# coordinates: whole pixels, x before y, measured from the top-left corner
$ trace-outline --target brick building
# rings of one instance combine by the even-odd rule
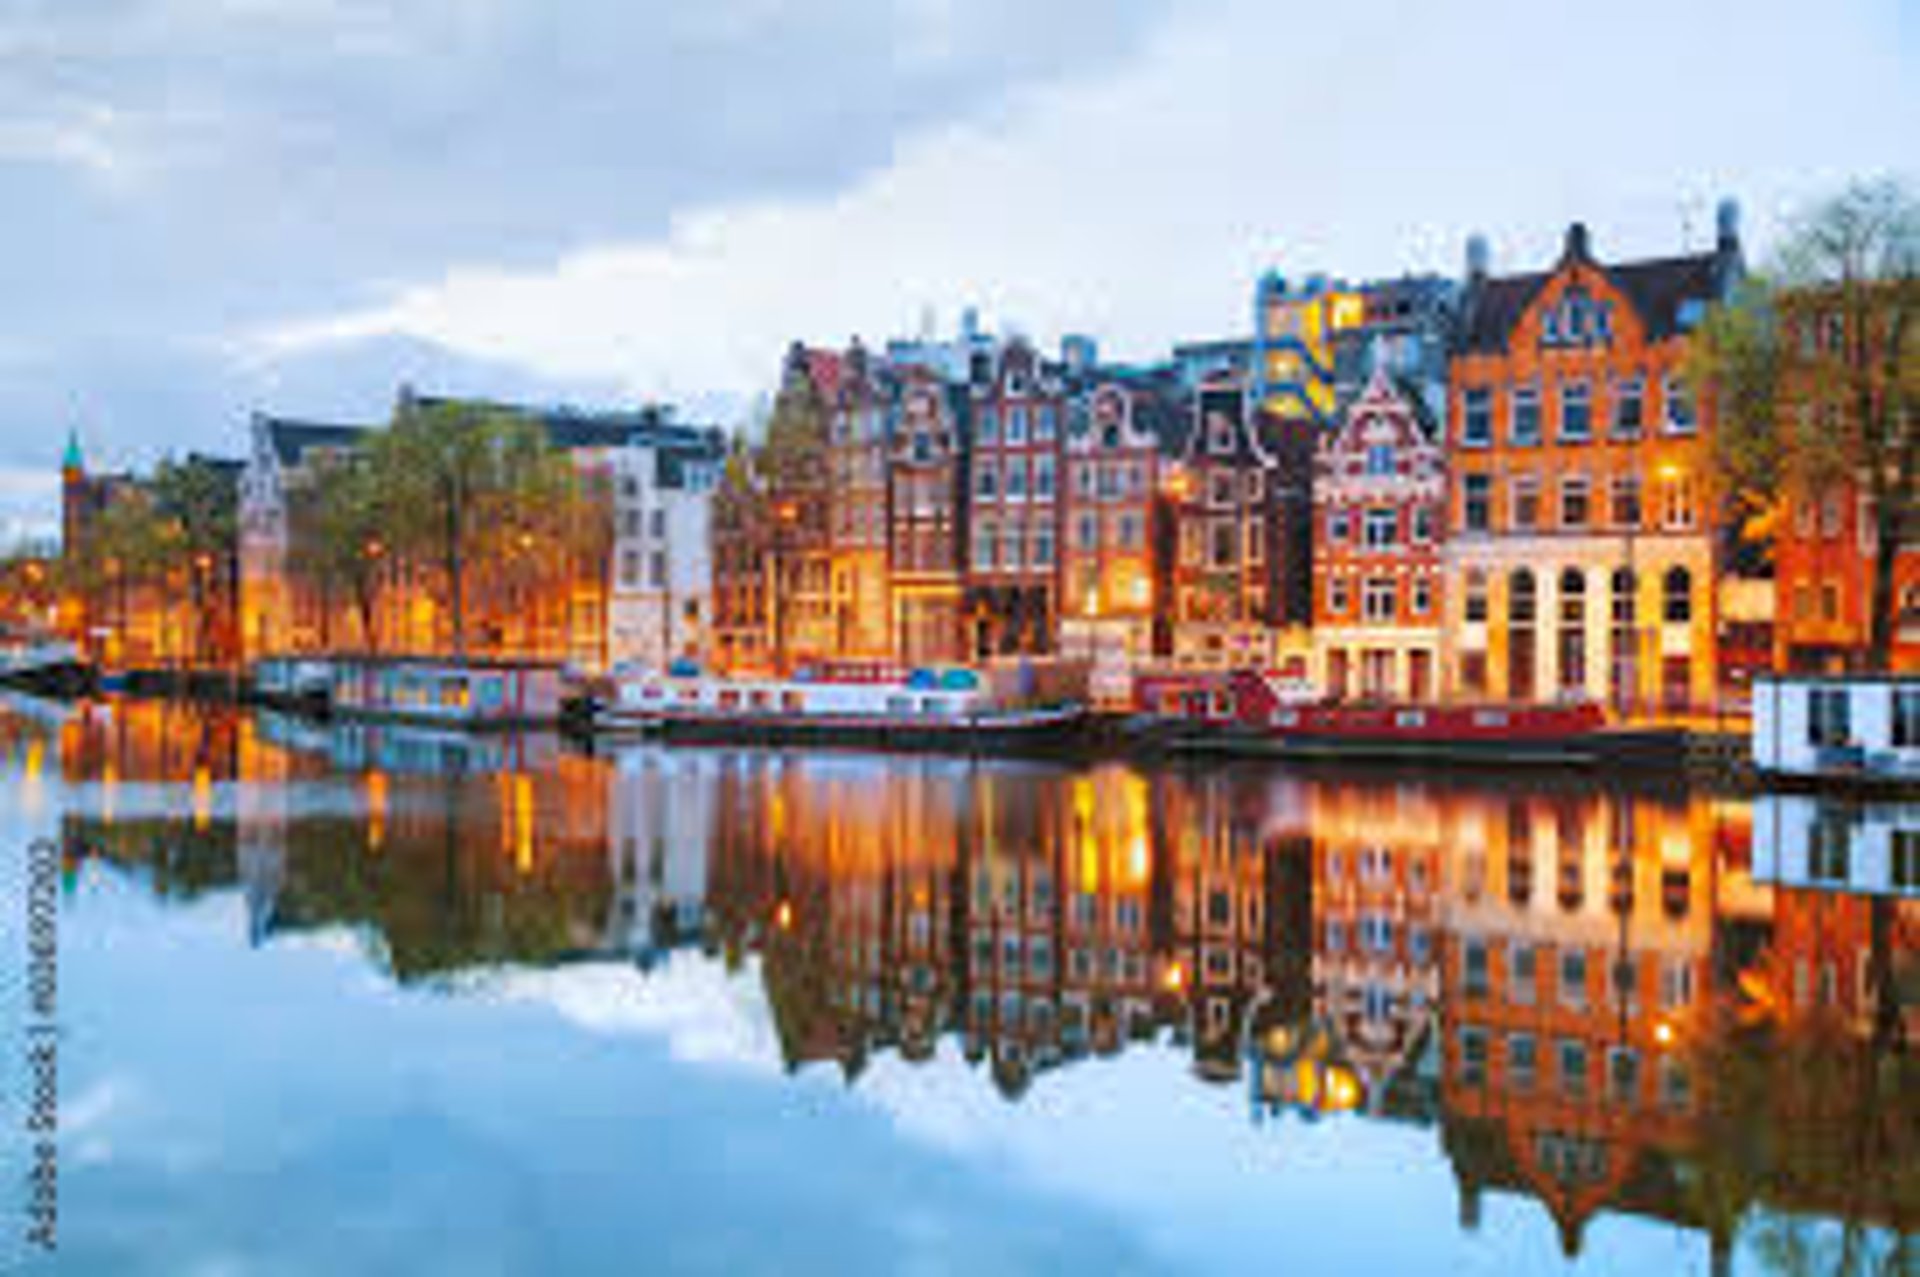
[[[960,662],[966,654],[962,631],[962,546],[966,544],[966,515],[961,484],[967,473],[967,392],[930,370],[908,366],[899,372],[894,433],[889,454],[892,625],[895,657],[909,664]]]
[[[1428,416],[1420,399],[1408,394],[1385,372],[1376,372],[1361,395],[1347,406],[1335,428],[1321,438],[1315,459],[1314,647],[1317,682],[1330,695],[1422,702],[1437,695],[1442,606],[1441,541],[1445,509],[1445,458],[1438,425]]]
[[[1048,365],[1030,344],[1016,339],[999,349],[997,357],[980,361],[982,376],[971,383],[971,436],[968,508],[970,548],[964,611],[971,638],[969,650],[977,658],[1016,653],[1044,653],[1053,649],[1059,608],[1060,466],[1067,398],[1062,370]]]
[[[1708,491],[1711,421],[1691,395],[1682,369],[1691,332],[1742,269],[1735,215],[1726,205],[1712,252],[1606,266],[1593,255],[1585,227],[1570,227],[1560,260],[1545,272],[1493,277],[1481,252],[1472,253],[1450,373],[1448,536],[1443,630],[1449,642],[1444,684],[1455,696],[1528,702],[1580,696],[1610,703],[1623,713],[1708,706],[1718,695],[1716,632],[1718,554]]]

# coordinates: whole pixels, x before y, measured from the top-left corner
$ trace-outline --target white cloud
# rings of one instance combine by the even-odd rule
[[[1841,178],[1903,160],[1920,122],[1920,89],[1890,35],[1887,3],[1836,5],[1816,15],[1781,0],[1684,6],[1633,0],[1602,12],[1497,0],[1447,7],[1374,0],[1329,8],[1215,0],[1187,7],[1139,58],[1107,77],[1038,88],[993,115],[914,136],[890,166],[830,195],[723,202],[680,212],[660,239],[577,251],[540,270],[468,267],[402,291],[385,305],[270,331],[266,339],[298,347],[342,333],[407,332],[493,359],[523,361],[559,377],[611,377],[638,393],[678,396],[716,387],[744,395],[770,381],[785,341],[882,337],[911,328],[924,307],[978,303],[1047,337],[1091,330],[1127,356],[1150,356],[1175,339],[1245,330],[1254,275],[1267,267],[1358,276],[1456,268],[1468,232],[1491,233],[1498,267],[1530,268],[1550,258],[1569,219],[1589,220],[1602,255],[1658,254],[1704,245],[1721,194],[1744,199],[1753,243],[1791,202]],[[1820,83],[1820,93],[1781,93],[1787,83]],[[941,5],[926,5],[926,30],[939,30]]]

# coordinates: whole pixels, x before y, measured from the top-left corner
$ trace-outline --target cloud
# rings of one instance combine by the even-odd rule
[[[1000,111],[916,133],[888,166],[819,194],[782,193],[688,208],[651,239],[588,247],[532,270],[480,261],[402,290],[381,305],[267,333],[296,348],[342,333],[407,332],[492,358],[525,360],[560,376],[604,375],[667,397],[700,385],[745,391],[769,382],[787,340],[876,339],[911,327],[924,306],[976,302],[1045,336],[1087,330],[1127,357],[1154,357],[1179,338],[1245,333],[1254,278],[1266,268],[1365,277],[1419,269],[1456,273],[1467,234],[1490,232],[1499,268],[1530,269],[1550,259],[1569,220],[1589,220],[1603,256],[1658,255],[1706,245],[1716,199],[1733,194],[1747,202],[1749,241],[1763,241],[1787,206],[1843,177],[1901,160],[1920,125],[1920,79],[1886,36],[1891,19],[1885,2],[1839,4],[1815,19],[1786,0],[1681,6],[1626,0],[1599,16],[1510,0],[1439,6],[1380,0],[1308,8],[1241,0],[1209,0],[1157,31],[1140,56],[1096,75],[1036,88]],[[1820,94],[1780,93],[1794,82],[1820,82]]]
[[[0,190],[9,214],[8,286],[0,292],[0,331],[31,334],[31,343],[0,362],[0,417],[15,461],[48,396],[92,403],[120,439],[192,428],[192,388],[139,401],[139,386],[94,387],[142,359],[180,369],[183,382],[221,372],[219,344],[236,333],[298,316],[370,305],[399,288],[471,262],[533,267],[585,245],[658,236],[683,208],[827,192],[889,164],[902,138],[959,116],[989,111],[1026,83],[1114,60],[1133,46],[1164,0],[1071,1],[1033,10],[1012,0],[780,3],[769,0],[588,0],[557,7],[526,0],[424,0],[397,7],[380,0],[26,0],[0,9]]]

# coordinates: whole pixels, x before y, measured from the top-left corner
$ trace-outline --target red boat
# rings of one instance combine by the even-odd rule
[[[1311,699],[1295,685],[1255,670],[1228,672],[1141,674],[1135,681],[1135,702],[1143,732],[1170,748],[1239,753],[1273,753],[1305,756],[1588,763],[1671,748],[1672,733],[1620,732],[1609,728],[1603,708],[1592,702],[1533,705],[1471,704],[1340,703]]]

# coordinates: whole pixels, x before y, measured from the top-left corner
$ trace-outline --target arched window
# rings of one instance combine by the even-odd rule
[[[1635,573],[1630,569],[1620,568],[1611,573],[1612,621],[1617,626],[1632,626],[1636,618],[1636,606],[1637,582]]]
[[[1665,621],[1669,623],[1688,623],[1692,617],[1691,574],[1685,567],[1675,566],[1667,571],[1664,578],[1663,589],[1664,602],[1663,611]]]
[[[1509,577],[1509,598],[1508,602],[1509,620],[1510,624],[1533,624],[1537,614],[1537,596],[1535,579],[1531,570],[1522,568],[1514,571]]]
[[[1562,572],[1559,584],[1562,623],[1570,625],[1579,625],[1585,620],[1586,578],[1581,570],[1569,567]]]

